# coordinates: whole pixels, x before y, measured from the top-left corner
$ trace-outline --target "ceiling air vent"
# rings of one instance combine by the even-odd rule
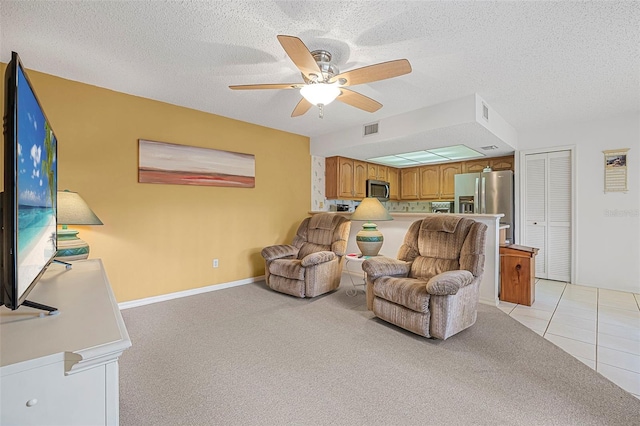
[[[379,131],[379,123],[377,122],[375,123],[368,124],[363,126],[363,136],[369,136],[367,135],[377,134]]]
[[[485,146],[481,147],[481,149],[486,150],[493,150],[498,149],[498,146],[494,145],[489,145],[491,146]]]
[[[483,118],[487,121],[489,121],[489,111],[488,106],[484,103],[482,103],[482,112]]]

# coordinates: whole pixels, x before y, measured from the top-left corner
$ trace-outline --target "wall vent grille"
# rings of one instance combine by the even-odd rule
[[[377,134],[379,131],[379,123],[377,122],[375,123],[368,124],[363,126],[363,136],[368,136],[373,134]]]
[[[482,104],[482,112],[483,118],[487,121],[489,121],[489,109],[487,105],[483,103]]]

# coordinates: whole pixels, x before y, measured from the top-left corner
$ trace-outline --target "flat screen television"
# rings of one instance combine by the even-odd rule
[[[0,267],[2,274],[1,303],[13,311],[22,305],[57,313],[55,308],[25,300],[56,255],[57,246],[57,140],[16,52],[12,52],[12,58],[6,69],[5,77],[4,142],[4,189],[1,197],[2,223],[1,239],[2,251]]]

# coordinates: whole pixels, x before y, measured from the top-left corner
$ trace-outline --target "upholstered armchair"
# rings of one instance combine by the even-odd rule
[[[384,258],[372,258],[363,262],[363,269],[366,273],[368,307],[379,318],[422,336],[445,339],[473,325],[476,321],[480,282],[483,275],[485,256],[486,225],[464,217],[444,214],[431,216],[413,223],[409,228],[398,254],[398,259]]]
[[[343,260],[345,254],[351,222],[343,216],[329,213],[322,213],[303,220],[299,227],[291,245],[275,245],[264,248],[261,253],[265,261],[265,277],[267,285],[274,290],[301,298],[318,296],[338,288],[340,284]]]

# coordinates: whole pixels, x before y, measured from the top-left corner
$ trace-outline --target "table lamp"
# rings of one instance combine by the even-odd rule
[[[57,233],[57,246],[58,250],[55,259],[63,261],[86,259],[89,254],[89,245],[83,240],[77,237],[78,231],[67,228],[67,225],[104,225],[101,221],[90,208],[78,193],[66,190],[57,192],[57,223],[63,227]]]
[[[363,256],[377,256],[383,244],[383,234],[377,229],[377,225],[371,221],[385,221],[393,219],[386,209],[378,199],[373,197],[368,197],[363,199],[351,216],[351,221],[365,221],[362,228],[356,235],[356,242]]]

